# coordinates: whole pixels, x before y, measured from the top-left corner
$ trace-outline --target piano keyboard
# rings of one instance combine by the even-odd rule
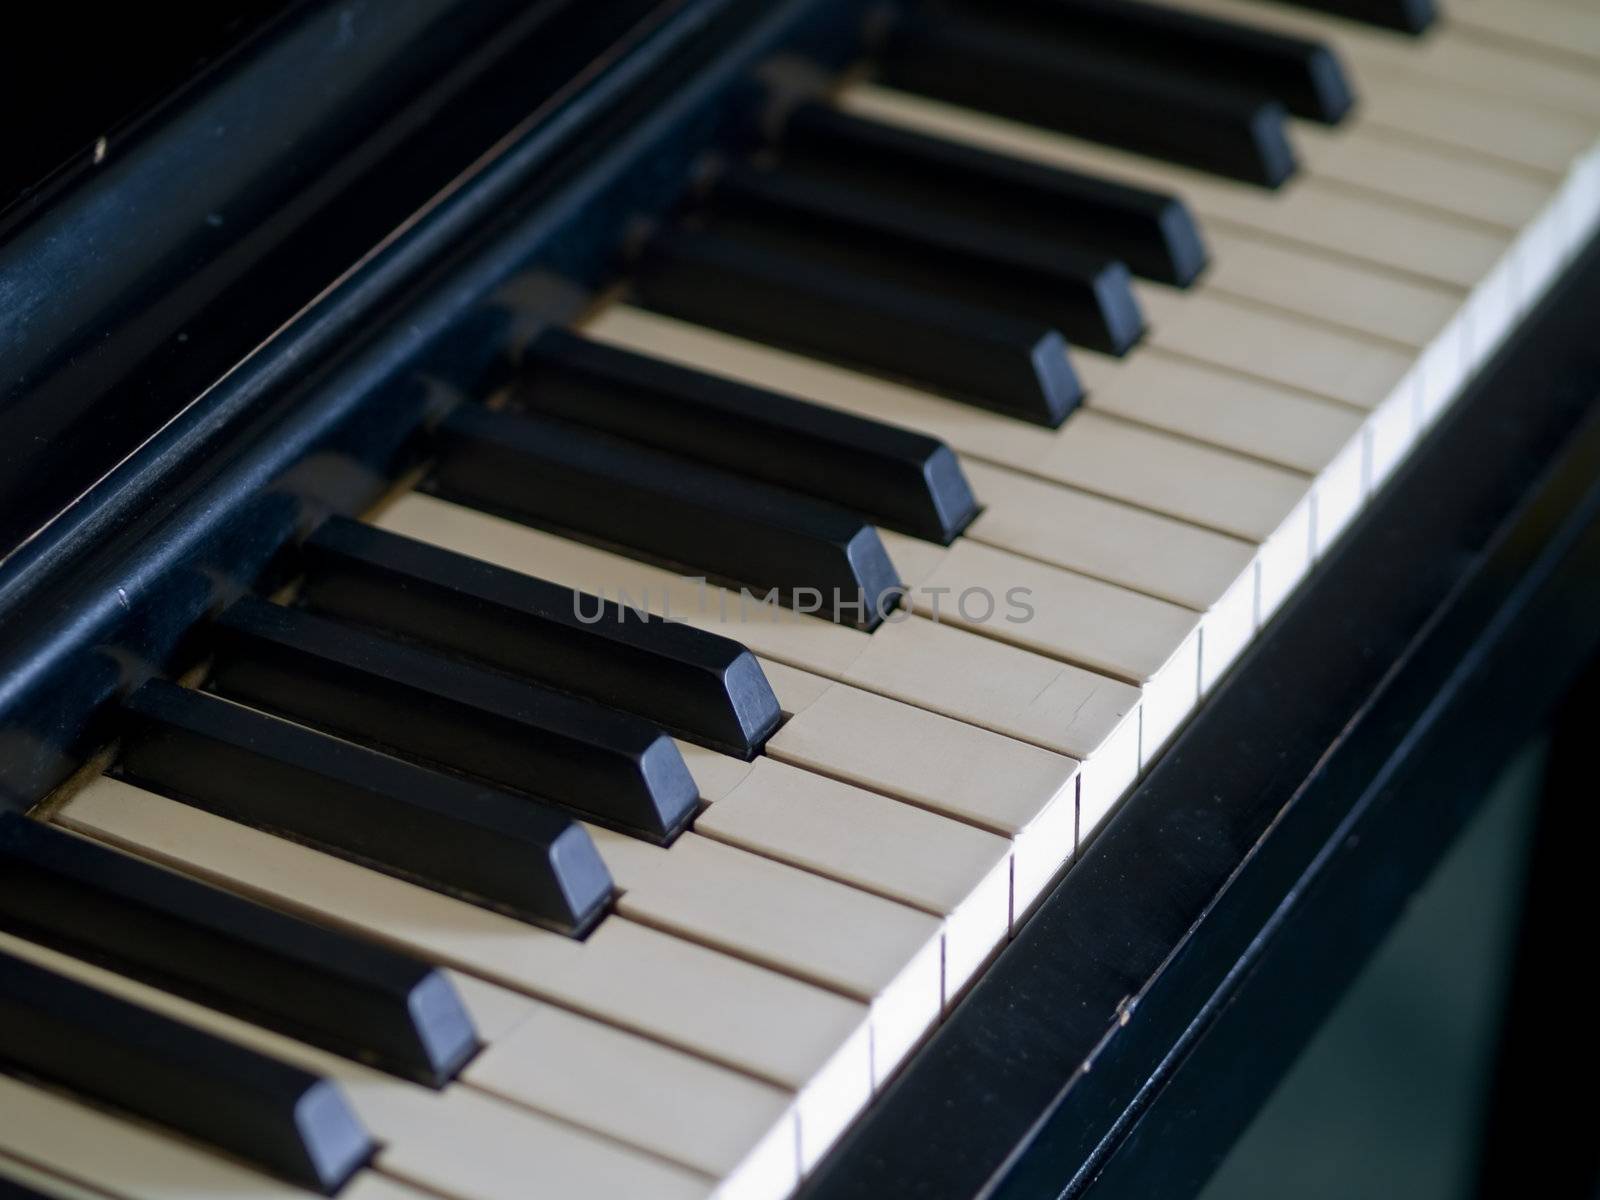
[[[291,588],[233,602],[216,619],[204,678],[145,682],[122,703],[119,747],[29,817],[0,817],[0,1195],[72,1198],[783,1197],[792,1193],[999,950],[1133,782],[1600,224],[1600,21],[1578,0],[1453,0],[1442,28],[1403,38],[1425,6],[1394,0],[1075,0],[1055,6],[934,4],[889,32],[877,68],[795,106],[771,145],[712,176],[676,219],[644,232],[628,278],[571,325],[531,341],[516,379],[498,396],[465,398],[433,429],[431,464],[361,521],[331,517],[300,546]],[[1250,92],[1193,81],[1212,62]]]

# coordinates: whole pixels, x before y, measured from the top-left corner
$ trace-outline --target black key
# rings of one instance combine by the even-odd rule
[[[1277,0],[1294,6],[1328,13],[1360,22],[1413,35],[1421,34],[1434,24],[1437,14],[1435,0]]]
[[[1196,222],[1185,204],[1176,197],[969,146],[841,112],[824,104],[808,103],[795,110],[782,128],[781,159],[788,168],[811,176],[838,180],[862,190],[958,217],[988,222],[997,228],[1048,239],[1125,262],[1136,275],[1179,286],[1191,284],[1205,266],[1206,252]]]
[[[584,932],[603,912],[612,892],[610,876],[585,829],[554,810],[526,798],[416,765],[213,696],[153,679],[123,703],[129,721],[117,775],[230,820],[274,832],[417,883],[566,932]]]
[[[1293,175],[1296,165],[1286,128],[1286,112],[1278,101],[1240,89],[1169,75],[1130,56],[1037,39],[972,21],[913,19],[894,29],[880,62],[883,78],[892,86],[1267,187],[1277,187]]]
[[[52,1200],[51,1196],[9,1179],[0,1178],[0,1200]]]
[[[1070,342],[1113,355],[1124,355],[1142,336],[1144,324],[1125,264],[986,222],[953,217],[857,188],[788,171],[736,167],[723,173],[712,190],[705,219],[717,233],[808,261],[1025,318],[1059,330]]]
[[[1354,95],[1337,56],[1325,45],[1241,23],[1136,0],[1007,0],[999,4],[958,0],[960,9],[1044,44],[1073,46],[1102,55],[1135,59],[1169,77],[1241,88],[1278,100],[1293,114],[1328,124],[1338,123],[1353,107]]]
[[[220,693],[310,725],[558,803],[600,822],[656,840],[670,840],[695,811],[697,791],[674,741],[649,722],[577,697],[329,619],[247,597],[233,603],[216,621],[217,651],[210,684]],[[589,842],[557,813],[546,810],[540,828],[558,859],[569,835],[573,854]]]
[[[314,609],[395,632],[644,717],[719,750],[750,759],[782,721],[781,710],[757,659],[737,642],[681,623],[665,621],[570,589],[337,516],[324,523],[304,545],[306,573],[301,600]]]
[[[308,1043],[437,1088],[449,1080],[478,1047],[474,1026],[448,978],[431,966],[391,950],[323,928],[15,814],[0,815],[0,928]]]
[[[1081,389],[1068,361],[1066,344],[1059,331],[1039,323],[812,263],[807,259],[703,232],[667,231],[653,240],[637,266],[634,282],[639,301],[648,308],[730,333],[867,370],[1041,425],[1058,426],[1081,399]]]
[[[512,404],[579,422],[668,451],[824,499],[870,517],[875,523],[948,545],[976,515],[977,505],[955,455],[944,444],[925,435],[582,338],[562,330],[550,330],[528,349]]]
[[[493,412],[476,405],[462,405],[439,427],[440,451],[430,486],[451,498],[639,552],[645,557],[767,592],[775,589],[787,604],[872,629],[898,600],[900,581],[875,529],[854,513],[803,496],[544,417]]]
[[[118,1108],[222,1150],[286,1180],[331,1195],[372,1156],[376,1146],[334,1083],[6,954],[0,953],[0,1067]]]

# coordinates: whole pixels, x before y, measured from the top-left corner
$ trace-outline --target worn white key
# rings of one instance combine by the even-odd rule
[[[64,1179],[94,1189],[97,1195],[129,1200],[306,1200],[315,1195],[256,1172],[183,1140],[0,1073],[0,1153]],[[360,1171],[340,1193],[341,1200],[420,1200],[429,1194],[386,1179],[371,1171]]]
[[[1420,79],[1411,73],[1380,66],[1362,72],[1359,85],[1363,100],[1364,121],[1392,131],[1559,179],[1593,145],[1593,132],[1583,120],[1435,80]]]
[[[1198,700],[1200,669],[1200,617],[1194,611],[1082,575],[962,538],[949,548],[885,531],[882,536],[908,590],[907,603],[932,620],[968,628],[992,638],[1127,681],[1141,688],[1141,762],[1148,762]]]
[[[57,818],[69,827],[289,910],[407,948],[420,956],[534,995],[748,1073],[797,1093],[803,1163],[814,1163],[867,1100],[871,1085],[870,1033],[864,1004],[621,918],[610,917],[580,943],[208,814],[113,780],[101,779],[66,803]]]
[[[1516,233],[1530,224],[1551,200],[1555,190],[1547,176],[1490,163],[1469,154],[1448,151],[1357,121],[1333,128],[1304,122],[1294,128],[1296,147],[1305,170],[1349,186],[1408,201]]]
[[[799,1180],[798,1129],[791,1093],[719,1065],[473,976],[447,971],[485,1046],[460,1073],[461,1081],[716,1178],[722,1200],[760,1200],[787,1196]]]
[[[1302,476],[1089,411],[1075,412],[1059,430],[1048,430],[872,377],[624,306],[613,306],[586,326],[589,335],[659,357],[929,433],[966,454],[1025,470],[1152,511],[1260,543],[1281,533],[1292,540],[1296,526],[1308,559],[1310,540],[1308,481]]]
[[[1572,62],[1592,71],[1600,70],[1600,12],[1548,0],[1456,0],[1447,9],[1454,28],[1470,35],[1478,36],[1496,45],[1524,46],[1542,55]]]
[[[450,1086],[438,1091],[372,1069],[166,992],[8,934],[0,933],[0,949],[184,1024],[337,1082],[354,1110],[379,1143],[377,1169],[415,1186],[471,1200],[521,1200],[532,1177],[558,1194],[622,1197],[641,1195],[690,1198],[710,1195],[715,1181],[467,1087]]]
[[[1073,361],[1087,393],[1085,402],[1093,409],[1312,476],[1319,476],[1359,438],[1364,416],[1344,405],[1165,353],[1152,347],[1123,360],[1079,352]],[[1360,465],[1358,460],[1355,483],[1359,487]]]
[[[1262,4],[1246,0],[1170,0],[1175,5],[1328,43],[1348,63],[1359,91],[1363,74],[1375,67],[1385,67],[1443,83],[1550,107],[1591,120],[1600,128],[1600,77],[1580,63],[1570,63],[1508,41],[1482,39],[1449,19],[1456,10],[1478,2],[1469,0],[1449,8],[1446,21],[1422,38],[1400,38],[1388,32],[1291,6]],[[1513,8],[1522,12],[1522,0],[1513,0]]]
[[[1135,509],[1001,467],[969,459],[964,468],[985,508],[967,532],[968,539],[1107,581],[1174,603],[1200,614],[1200,673],[1202,690],[1210,687],[1244,648],[1255,629],[1259,546]],[[1360,445],[1350,475],[1352,509],[1360,501]],[[1281,567],[1269,562],[1269,572],[1294,571],[1298,562]]]
[[[1465,298],[1460,290],[1422,283],[1378,271],[1323,254],[1225,230],[1206,234],[1212,258],[1201,290],[1253,302],[1422,353],[1450,329]],[[1539,208],[1551,198],[1545,194]]]
[[[1012,848],[1013,927],[1075,851],[1080,777],[1077,761],[920,709],[768,661],[762,663],[788,720],[765,747],[771,756],[978,826],[1010,840]],[[1084,783],[1083,802],[1093,822],[1121,793],[1111,779],[1093,775]],[[743,780],[723,775],[718,784],[730,791]]]
[[[970,110],[864,83],[844,90],[838,102],[848,111],[951,140],[1052,165],[1100,173],[1132,183],[1177,193],[1194,209],[1206,229],[1217,227],[1276,239],[1348,257],[1382,270],[1395,271],[1470,291],[1489,275],[1510,246],[1510,235],[1501,230],[1449,218],[1303,175],[1271,191]]]
[[[932,914],[942,920],[945,1003],[949,1004],[1008,933],[1011,915],[1011,850],[1005,838],[901,801],[767,757],[744,763],[699,747],[683,745],[685,756],[698,782],[703,770],[710,783],[701,794],[713,803],[695,820],[695,832],[814,872]],[[720,762],[720,758],[744,768],[735,781]]]
[[[898,615],[871,634],[759,602],[622,557],[416,493],[399,498],[377,521],[382,527],[494,563],[639,606],[729,636],[767,657],[1001,732],[1080,759],[1085,770],[1131,780],[1137,769],[1139,692],[1127,684],[915,616]]]
[[[1415,353],[1392,343],[1385,343],[1214,294],[1192,296],[1154,288],[1141,290],[1141,300],[1152,321],[1151,341],[1167,349],[1287,386],[1294,387],[1372,414],[1369,424],[1370,482],[1375,487],[1404,455],[1419,434],[1425,404],[1422,375]],[[1463,373],[1458,340],[1452,344],[1450,370],[1441,373],[1435,390],[1441,399],[1458,389]]]
[[[616,907],[622,915],[855,998],[870,1006],[875,1079],[884,1081],[940,1015],[943,999],[941,921],[932,915],[740,848],[687,832],[665,848],[608,829],[590,830],[622,893]]]

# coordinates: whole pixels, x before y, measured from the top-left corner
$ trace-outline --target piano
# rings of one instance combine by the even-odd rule
[[[1584,0],[476,0],[304,0],[221,6],[203,25],[93,24],[68,7],[10,108],[37,113],[0,204],[0,1195],[70,1198],[976,1197],[1194,1195],[1476,807],[1485,778],[1556,714],[1600,646],[1600,15]]]

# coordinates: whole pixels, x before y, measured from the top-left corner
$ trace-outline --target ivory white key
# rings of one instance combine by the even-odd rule
[[[1453,27],[1467,34],[1479,36],[1493,44],[1524,45],[1542,55],[1559,59],[1569,58],[1591,70],[1600,69],[1600,12],[1550,0],[1455,0],[1447,8],[1448,17]]]
[[[1141,762],[1148,762],[1198,700],[1200,670],[1200,617],[1193,611],[1092,578],[963,539],[948,548],[886,532],[883,539],[908,589],[907,602],[926,616],[1133,683],[1141,688]]]
[[[1421,352],[1427,350],[1455,321],[1463,300],[1460,290],[1422,283],[1367,268],[1323,254],[1225,230],[1207,233],[1212,259],[1200,291],[1256,303]]]
[[[1348,186],[1404,200],[1494,226],[1512,235],[1531,224],[1550,202],[1556,190],[1544,175],[1486,162],[1469,154],[1449,151],[1357,122],[1349,127],[1324,127],[1306,123],[1296,127],[1296,144],[1305,169]]]
[[[1163,348],[1317,395],[1372,413],[1370,477],[1374,486],[1384,479],[1417,438],[1425,404],[1420,367],[1413,353],[1391,343],[1382,343],[1225,297],[1148,290],[1140,293],[1153,325],[1149,338]],[[1460,386],[1462,375],[1459,342],[1453,343],[1449,370],[1441,371],[1434,394],[1439,405]]]
[[[1364,120],[1385,129],[1559,179],[1592,147],[1595,137],[1585,121],[1502,97],[1491,96],[1441,81],[1419,79],[1407,71],[1378,66],[1362,72],[1360,85],[1364,98]]]
[[[458,1075],[461,1081],[718,1179],[722,1200],[756,1200],[787,1195],[799,1180],[798,1127],[792,1095],[777,1087],[643,1037],[452,969],[449,974],[479,1033],[484,1047]]]
[[[1148,510],[1269,545],[1274,566],[1262,595],[1268,613],[1306,571],[1311,547],[1311,483],[1302,476],[1087,411],[1076,412],[1060,430],[1043,430],[904,387],[619,305],[598,317],[588,329],[593,336],[616,340],[636,349],[930,434],[967,453],[1035,473]],[[1169,593],[1077,561],[1046,560],[1173,600]],[[1220,542],[1201,547],[1193,535],[1175,534],[1201,556],[1229,557]],[[994,522],[982,515],[967,532],[981,542]],[[1121,554],[1136,553],[1154,543],[1127,541]],[[1204,601],[1201,611],[1208,611],[1224,595],[1220,592]],[[1042,558],[1028,547],[1011,544],[1008,548]],[[991,507],[995,498],[980,496]]]
[[[590,829],[622,892],[616,907],[622,915],[855,998],[870,1007],[875,1080],[884,1081],[938,1018],[943,1000],[941,921],[931,915],[838,882],[690,832],[663,848],[609,829]]]
[[[1013,923],[1021,919],[1047,883],[1075,852],[1078,820],[1079,787],[1078,762],[951,719],[775,663],[762,664],[789,720],[767,744],[767,752],[778,761],[796,764],[972,824],[1010,839],[1012,848]],[[1118,794],[1092,778],[1085,785],[1083,802],[1092,822],[1109,807]],[[717,783],[730,793],[745,777],[724,776]]]
[[[973,487],[984,499],[983,511],[965,531],[969,539],[1135,590],[1201,613],[1211,613],[1235,588],[1248,593],[1256,548],[1248,542],[1122,504],[973,458],[962,465]],[[1253,602],[1246,596],[1241,607],[1247,636]]]
[[[1348,259],[1383,274],[1413,275],[1418,282],[1458,289],[1467,296],[1461,334],[1467,347],[1469,369],[1493,352],[1519,313],[1536,297],[1593,226],[1600,207],[1600,171],[1585,158],[1564,185],[1551,180],[1552,195],[1542,214],[1520,233],[1426,209],[1408,200],[1367,194],[1364,188],[1309,173],[1272,193],[951,106],[864,85],[847,89],[840,101],[851,112],[1040,162],[1100,172],[1180,194],[1202,217],[1208,229],[1281,242]],[[1430,419],[1442,408],[1440,389],[1428,388],[1423,396],[1423,418]],[[1439,379],[1448,351],[1436,340],[1440,357],[1426,373]]]
[[[95,1190],[98,1194],[128,1200],[304,1200],[316,1195],[274,1179],[146,1125],[136,1123],[0,1073],[0,1153]],[[416,1190],[367,1170],[358,1173],[340,1192],[340,1200],[419,1200],[434,1193]]]
[[[387,1075],[156,988],[1,932],[0,949],[193,1027],[336,1081],[381,1144],[375,1161],[378,1169],[412,1185],[472,1200],[520,1200],[533,1177],[557,1193],[582,1191],[587,1195],[686,1197],[710,1195],[712,1181],[567,1125],[463,1087],[450,1086],[438,1091]]]
[[[986,506],[967,534],[974,541],[1124,586],[1200,613],[1200,686],[1207,690],[1241,651],[1256,628],[1258,572],[1265,557],[1270,582],[1300,570],[1297,542],[1286,540],[1286,563],[1276,562],[1276,544],[1267,552],[1252,544],[1152,514],[1010,470],[971,459],[964,470]],[[1360,444],[1349,475],[1352,511],[1360,499]]]
[[[550,1004],[516,996],[523,1005],[519,1022],[494,1036],[460,1076],[465,1083],[646,1150],[718,1179],[721,1200],[770,1200],[787,1195],[798,1184],[798,1129],[791,1095],[784,1090]]]
[[[1319,551],[1334,539],[1362,504],[1369,489],[1369,417],[1347,406],[1151,350],[1119,364],[1096,356],[1080,356],[1076,363],[1092,409],[1311,476],[1314,498],[1316,543]],[[1136,536],[1111,535],[1119,561],[1138,561],[1137,547],[1186,540],[1178,535],[1157,536],[1156,530],[1143,530]],[[1150,592],[1149,583],[1107,574],[1090,566],[1073,566]],[[1143,575],[1163,576],[1174,551],[1169,546],[1157,559],[1157,570],[1143,570]],[[1223,548],[1195,546],[1193,554],[1217,560],[1230,558]],[[1189,595],[1159,591],[1153,593],[1196,607]],[[974,459],[964,464],[969,478],[982,472]],[[1220,537],[1195,528],[1193,533]],[[987,503],[994,505],[992,486]]]
[[[588,546],[413,492],[395,501],[378,519],[382,527],[516,570],[537,572],[544,578],[629,603],[733,637],[764,656],[946,714],[1080,759],[1084,772],[1129,783],[1138,770],[1138,690],[1125,683],[920,618],[897,616],[872,634],[760,602]]]
[[[1600,77],[1582,64],[1563,61],[1525,45],[1475,36],[1449,19],[1460,9],[1469,11],[1479,0],[1460,0],[1446,10],[1446,20],[1422,38],[1406,38],[1303,9],[1248,0],[1169,0],[1173,5],[1329,43],[1355,72],[1358,91],[1363,73],[1380,66],[1444,83],[1546,106],[1591,120],[1600,128]],[[1513,7],[1520,12],[1523,0],[1513,0]]]
[[[534,995],[764,1079],[797,1095],[803,1164],[814,1163],[866,1101],[871,1089],[870,1033],[864,1004],[620,918],[610,917],[580,943],[102,777],[64,805],[57,819],[71,828],[289,910],[407,948],[420,956]]]
[[[1396,271],[1470,291],[1491,273],[1511,244],[1508,233],[1474,224],[1443,219],[1437,214],[1326,184],[1308,173],[1271,192],[969,110],[863,83],[847,89],[838,99],[846,111],[1034,161],[1104,174],[1122,181],[1174,192],[1187,201],[1208,230],[1214,225],[1248,234],[1263,235],[1348,257],[1380,269]]]
[[[697,746],[683,745],[683,753],[698,782],[703,772],[709,782],[701,794],[712,804],[696,819],[695,832],[814,872],[929,913],[942,920],[944,991],[947,1006],[1008,933],[1011,916],[1010,844],[999,836],[871,791],[765,757],[746,763]]]

